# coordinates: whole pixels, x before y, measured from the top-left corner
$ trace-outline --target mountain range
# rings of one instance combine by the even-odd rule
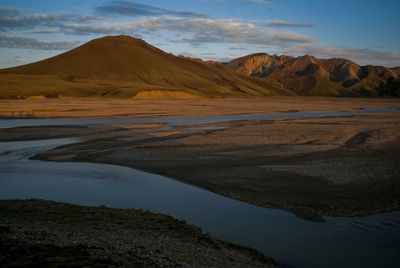
[[[227,66],[241,74],[246,76],[263,78],[278,87],[288,89],[299,95],[330,96],[400,96],[400,68],[387,68],[380,66],[361,66],[350,60],[337,58],[329,59],[320,59],[310,55],[307,55],[299,57],[271,55],[264,53],[258,53],[238,58],[226,63]]]
[[[388,68],[372,66],[360,66],[348,60],[340,59],[321,60],[311,56],[298,57],[257,54],[235,59],[228,63],[210,62],[166,53],[140,39],[128,36],[107,36],[89,42],[69,51],[45,60],[25,65],[0,70],[0,98],[55,97],[82,97],[93,96],[116,97],[171,97],[186,98],[228,96],[255,97],[285,95],[357,96],[400,96],[400,68]]]

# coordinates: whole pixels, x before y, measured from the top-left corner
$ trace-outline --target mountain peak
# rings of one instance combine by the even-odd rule
[[[84,46],[97,46],[106,47],[106,49],[110,49],[110,47],[120,47],[127,46],[134,47],[136,46],[145,48],[150,49],[154,49],[156,48],[146,42],[142,39],[127,35],[118,35],[116,36],[107,36],[95,39],[92,40],[84,44]]]
[[[256,53],[236,59],[228,63],[228,66],[237,70],[239,73],[250,76],[262,76],[265,72],[269,72],[273,69],[278,67],[284,64],[288,61],[294,57],[288,56],[283,55],[279,56],[275,54],[271,55],[266,53]]]
[[[8,73],[33,74],[45,74],[52,75],[69,80],[92,79],[114,81],[130,81],[138,79],[135,74],[143,72],[151,72],[155,64],[156,65],[171,61],[170,55],[152,46],[141,39],[125,35],[107,36],[92,40],[76,48],[46,60],[30,64],[4,70]]]
[[[41,61],[17,67],[0,70],[0,74],[15,84],[15,78],[22,89],[29,86],[29,81],[41,76],[43,81],[49,77],[66,89],[62,94],[52,92],[51,95],[72,95],[69,89],[79,87],[76,91],[85,92],[80,94],[95,94],[118,96],[131,96],[135,93],[148,90],[175,90],[202,96],[213,95],[234,95],[258,96],[279,94],[294,94],[289,91],[278,89],[266,82],[255,79],[245,79],[221,64],[208,64],[202,61],[178,57],[165,52],[147,43],[141,39],[124,35],[118,36],[108,36],[92,40],[76,48],[51,58]],[[105,93],[97,90],[99,88],[105,88]],[[42,84],[36,92],[42,91]]]
[[[334,96],[343,95],[396,95],[400,94],[400,70],[395,68],[390,69],[379,66],[361,66],[350,60],[334,58],[332,59],[319,59],[312,55],[306,55],[295,58],[288,56],[281,56],[259,53],[235,59],[228,63],[229,67],[244,75],[262,77],[271,82],[277,82],[283,87],[303,95],[330,95]]]
[[[171,55],[147,43],[141,39],[125,35],[118,35],[95,39],[76,48],[51,58],[22,66],[0,70],[0,87],[6,88],[11,96],[23,91],[24,88],[30,88],[33,80],[39,81],[33,95],[45,91],[44,95],[94,95],[131,96],[135,93],[152,89],[177,90],[200,95],[243,96],[258,96],[279,94],[324,95],[396,95],[400,94],[400,70],[374,66],[360,66],[353,62],[343,59],[319,59],[311,55],[299,57],[262,53],[258,53],[235,59],[226,64],[212,64],[199,60]],[[60,85],[58,91],[44,89],[46,79],[51,79],[52,85]],[[233,69],[243,75],[258,78],[246,78],[229,69]]]
[[[138,42],[147,43],[142,39],[138,38],[128,35],[118,35],[114,36],[110,35],[111,36],[106,36],[94,39],[88,42],[89,43],[94,43],[111,42]]]

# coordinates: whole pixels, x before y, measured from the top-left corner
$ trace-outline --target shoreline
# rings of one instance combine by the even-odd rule
[[[302,207],[293,206],[293,203],[287,202],[277,204],[271,203],[265,203],[265,201],[254,199],[248,196],[246,197],[232,195],[228,192],[223,192],[215,190],[211,185],[205,185],[193,183],[184,176],[162,170],[146,168],[140,166],[129,164],[112,161],[98,161],[88,158],[83,158],[76,160],[71,159],[71,154],[59,155],[54,157],[46,155],[46,152],[32,156],[30,159],[55,162],[70,162],[85,163],[106,164],[126,167],[149,173],[166,177],[169,179],[175,180],[216,194],[239,201],[267,209],[276,209],[286,211],[293,214],[302,219],[310,221],[322,222],[324,221],[323,217],[362,217],[383,214],[393,212],[400,211],[400,203],[394,203],[390,202],[388,207],[385,205],[372,209],[368,207],[363,210],[351,208],[345,209],[322,210],[316,209],[312,206]],[[293,174],[289,174],[289,176],[299,176],[294,173]]]
[[[170,216],[133,209],[116,209],[103,206],[97,207],[80,206],[63,203],[41,200],[0,200],[0,248],[2,253],[0,257],[0,264],[9,265],[36,265],[47,266],[65,264],[83,266],[87,265],[136,266],[166,267],[177,266],[197,267],[201,265],[211,267],[231,267],[235,266],[258,267],[276,267],[276,263],[270,258],[254,250],[215,239],[204,233],[197,227],[175,219]]]
[[[199,125],[194,122],[190,125],[169,128],[165,125],[149,124],[66,126],[29,127],[0,129],[1,141],[70,137],[78,137],[81,141],[38,154],[33,159],[50,160],[68,162],[87,162],[112,164],[130,167],[165,176],[238,200],[264,207],[285,209],[311,219],[319,219],[320,215],[335,216],[355,216],[400,210],[400,169],[397,164],[400,160],[400,113],[383,113],[379,114],[359,114],[349,117],[344,116],[313,118],[253,119]],[[331,111],[347,109],[360,109],[360,102],[378,108],[387,107],[388,101],[358,99],[353,103],[336,99],[318,98],[281,98],[257,100],[249,99],[219,100],[215,102],[208,100],[182,101],[174,100],[145,100],[136,106],[138,114],[147,106],[147,116],[161,110],[163,115],[172,114],[179,116],[184,112],[188,114],[205,115],[219,111],[219,114],[245,112],[239,109],[245,107],[254,114],[263,109],[271,111],[321,111],[322,106]],[[58,109],[66,114],[82,101],[73,100]],[[100,108],[105,102],[98,103],[89,100],[93,107],[85,107],[89,112]],[[232,101],[239,105],[231,108]],[[170,106],[179,103],[184,106]],[[135,102],[127,101],[130,105]]]
[[[263,213],[281,213],[300,223],[322,226],[330,226],[311,221],[324,221],[323,216],[355,217],[377,214],[400,210],[400,131],[400,113],[358,114],[350,117],[346,116],[311,118],[253,119],[226,122],[198,124],[194,121],[187,125],[170,127],[166,124],[122,123],[118,125],[73,125],[20,127],[0,129],[0,141],[15,141],[3,148],[18,148],[18,141],[28,141],[27,146],[36,146],[34,140],[67,138],[76,140],[76,143],[67,144],[36,154],[31,158],[51,161],[102,163],[129,167],[150,173],[162,175],[174,180],[206,190],[232,199],[266,208],[279,209],[293,214],[251,207]],[[46,247],[32,243],[29,237],[0,224],[0,237],[2,229],[22,237],[20,241],[8,240],[6,248],[15,249],[18,255],[21,249],[38,250],[70,261],[68,254],[73,249],[77,256],[91,254],[94,260],[112,245],[95,244],[96,250],[86,245],[60,245],[53,241]],[[266,255],[286,262],[286,249],[277,249],[272,242],[267,249],[251,244]],[[155,250],[150,253],[139,250],[135,256],[145,256],[146,261],[159,261],[159,255]],[[42,234],[24,227],[20,229],[36,238]],[[326,217],[327,225],[331,221],[354,220]],[[248,257],[239,249],[240,261],[247,261]],[[175,229],[171,234],[176,239],[181,238],[179,230]],[[285,110],[294,113],[300,110],[288,105]],[[158,240],[152,240],[146,249],[153,249]],[[51,223],[55,215],[46,217],[44,224]],[[42,237],[53,240],[53,233],[45,233]],[[361,108],[356,104],[347,108],[356,110]],[[201,106],[201,110],[208,112],[209,106]],[[150,224],[143,232],[152,231]],[[225,106],[221,110],[236,111]],[[252,102],[247,101],[241,104],[251,106]],[[177,107],[172,107],[169,113],[173,113]],[[169,257],[168,264],[175,259]],[[1,224],[8,218],[3,217]],[[286,237],[287,241],[292,241],[290,237]]]
[[[400,202],[398,197],[400,169],[396,166],[400,158],[397,124],[377,133],[366,131],[375,120],[376,127],[380,128],[382,120],[386,121],[391,115],[371,115],[358,118],[333,118],[260,121],[245,121],[212,125],[231,126],[220,130],[192,130],[186,127],[168,132],[145,131],[140,133],[129,131],[119,131],[116,139],[112,137],[100,138],[64,146],[36,155],[33,159],[73,162],[88,162],[121,165],[168,177],[218,194],[263,207],[289,210],[307,219],[319,220],[321,216],[359,216],[399,210]],[[271,139],[298,139],[303,135],[312,135],[292,144],[286,145],[275,144]],[[305,131],[284,138],[281,133],[293,127],[299,131],[299,124],[306,127]],[[325,137],[329,132],[334,143],[319,144],[314,141],[314,135]],[[343,129],[344,133],[331,133],[332,127],[344,120],[350,129]],[[268,131],[275,131],[277,136],[253,136],[252,128]],[[253,143],[244,145],[241,139],[248,140],[249,134]],[[322,127],[326,128],[327,133],[316,134],[310,130],[322,131]],[[360,126],[353,126],[353,120],[361,120]],[[342,141],[337,141],[338,137],[342,137]],[[339,127],[345,123],[339,123]]]

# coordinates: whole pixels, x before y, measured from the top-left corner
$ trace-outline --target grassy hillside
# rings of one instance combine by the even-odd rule
[[[164,52],[148,44],[142,40],[127,36],[110,36],[91,41],[77,48],[49,59],[17,67],[0,70],[0,97],[22,97],[39,95],[56,97],[61,96],[93,96],[132,97],[140,91],[151,90],[176,90],[202,96],[256,96],[287,95],[294,94],[287,90],[276,88],[268,82],[242,76],[220,64],[214,64],[172,55]]]

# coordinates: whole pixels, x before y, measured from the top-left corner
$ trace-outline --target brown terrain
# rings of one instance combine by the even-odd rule
[[[349,60],[336,58],[332,59],[320,59],[310,55],[299,57],[271,55],[263,53],[259,53],[238,58],[231,61],[226,65],[242,74],[251,77],[261,77],[273,84],[279,87],[289,89],[299,95],[330,96],[400,96],[400,83],[399,68],[387,68],[380,66],[361,66]]]
[[[187,116],[200,116],[246,114],[273,113],[296,111],[302,112],[331,111],[351,111],[383,107],[399,107],[399,102],[397,99],[371,98],[342,98],[308,97],[293,96],[289,97],[257,98],[202,98],[190,99],[146,98],[142,99],[104,98],[36,99],[0,99],[0,117],[5,118],[40,118],[105,117],[125,117],[129,116],[140,117],[164,117]]]
[[[398,165],[400,158],[400,118],[398,112],[382,114],[370,114],[312,119],[289,119],[247,120],[205,125],[196,125],[170,128],[165,124],[144,124],[95,126],[31,127],[4,129],[0,131],[2,141],[66,137],[82,137],[82,142],[64,146],[39,154],[33,158],[57,161],[84,161],[124,165],[164,175],[234,198],[262,206],[287,209],[303,216],[314,217],[320,215],[342,215],[351,216],[398,210],[400,206],[400,171]],[[48,117],[103,116],[107,114],[121,117],[124,110],[126,116],[153,117],[165,116],[238,114],[245,113],[331,111],[356,111],[362,108],[385,107],[400,107],[395,99],[354,99],[282,97],[264,99],[202,99],[185,101],[173,100],[138,100],[94,99],[68,100],[62,106],[62,100],[4,100],[0,102],[8,114],[18,114],[16,106],[27,108],[37,117]]]
[[[234,198],[262,206],[287,209],[302,215],[337,215],[351,216],[398,210],[400,206],[400,170],[398,166],[400,159],[400,138],[399,134],[400,122],[398,115],[371,115],[345,118],[269,120],[251,120],[213,125],[177,128],[168,131],[155,129],[139,131],[133,127],[118,126],[109,135],[86,140],[76,144],[68,145],[40,154],[33,158],[58,161],[84,161],[124,165],[164,175]],[[43,131],[39,128],[24,129],[25,133]],[[54,131],[63,131],[53,127]]]
[[[253,250],[220,241],[205,234],[198,228],[168,216],[132,209],[113,209],[105,207],[85,207],[53,202],[34,200],[1,200],[0,205],[0,267],[7,267],[277,267],[272,260]]]
[[[211,62],[169,54],[139,39],[128,36],[107,36],[89,42],[72,50],[48,59],[26,65],[0,70],[0,98],[27,98],[34,99],[84,97],[93,96],[101,97],[144,98],[178,98],[225,97],[229,96],[249,97],[307,95],[320,96],[400,96],[399,69],[376,66],[362,66],[345,59],[334,59],[324,60],[307,55],[302,57],[280,56],[264,54],[255,54],[236,59],[226,64]]]
[[[93,40],[79,47],[67,52],[45,60],[17,67],[0,70],[0,98],[21,98],[34,97],[38,98],[75,97],[100,96],[105,97],[133,97],[139,92],[147,92],[144,96],[149,97],[178,97],[221,96],[259,96],[282,95],[294,95],[291,91],[274,87],[264,80],[239,75],[234,71],[220,64],[212,64],[197,60],[172,55],[148,44],[145,41],[128,36],[110,36]],[[139,97],[144,97],[140,93]]]

